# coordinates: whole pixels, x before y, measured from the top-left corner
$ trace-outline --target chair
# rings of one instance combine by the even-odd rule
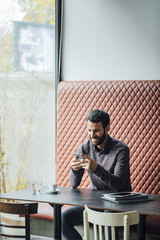
[[[84,222],[84,240],[90,240],[90,235],[89,224],[93,225],[94,235],[94,240],[109,240],[109,228],[111,228],[111,239],[113,240],[117,239],[115,237],[115,232],[116,227],[123,227],[123,240],[129,240],[129,233],[130,231],[129,226],[138,224],[139,220],[139,215],[138,211],[134,211],[119,213],[108,213],[95,211],[90,209],[86,206],[83,214]],[[104,233],[105,235],[104,239],[103,237]]]
[[[19,215],[25,218],[25,224],[23,225],[18,225],[18,226],[13,222],[9,223],[11,224],[6,224],[0,223],[1,230],[0,232],[0,236],[2,236],[6,239],[12,240],[22,238],[20,239],[33,240],[48,240],[52,239],[53,240],[53,238],[44,237],[38,236],[30,236],[30,214],[36,214],[37,212],[38,207],[38,203],[14,203],[4,202],[0,202],[0,213],[14,214]],[[8,233],[10,232],[8,231],[7,233],[3,232],[3,230],[4,228],[9,229],[17,229],[19,232],[15,234]],[[23,228],[23,234],[21,231]]]

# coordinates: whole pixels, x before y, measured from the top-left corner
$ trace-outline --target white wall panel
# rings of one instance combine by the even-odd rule
[[[64,0],[63,36],[62,53],[62,80],[147,80],[160,79],[160,9],[160,0],[77,0]]]

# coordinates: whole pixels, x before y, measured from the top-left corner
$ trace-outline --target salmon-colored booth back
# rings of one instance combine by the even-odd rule
[[[58,98],[57,121],[57,161],[56,178],[58,186],[70,186],[68,177],[70,169],[70,162],[79,145],[85,140],[87,139],[86,120],[88,113],[94,109],[102,109],[109,113],[111,122],[111,126],[109,135],[125,142],[130,147],[130,166],[132,189],[135,191],[147,193],[160,194],[159,183],[160,183],[159,162],[159,149],[159,123],[158,119],[159,115],[159,106],[158,102],[159,94],[159,88],[160,82],[158,81],[83,81],[79,82],[75,81],[61,81],[58,87]],[[89,178],[86,172],[81,183],[81,187],[87,188],[89,184]]]

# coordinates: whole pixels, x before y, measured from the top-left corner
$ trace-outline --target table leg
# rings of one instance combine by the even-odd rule
[[[137,238],[139,240],[145,240],[146,228],[146,215],[140,215],[140,220],[138,225]]]
[[[54,215],[54,238],[58,240],[61,240],[61,209],[62,205],[54,204],[49,204],[53,207]]]

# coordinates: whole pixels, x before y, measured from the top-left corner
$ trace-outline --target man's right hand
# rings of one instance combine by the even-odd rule
[[[81,165],[82,161],[81,160],[76,158],[75,156],[71,161],[71,163],[70,163],[72,168],[74,171],[78,171],[82,168]]]

